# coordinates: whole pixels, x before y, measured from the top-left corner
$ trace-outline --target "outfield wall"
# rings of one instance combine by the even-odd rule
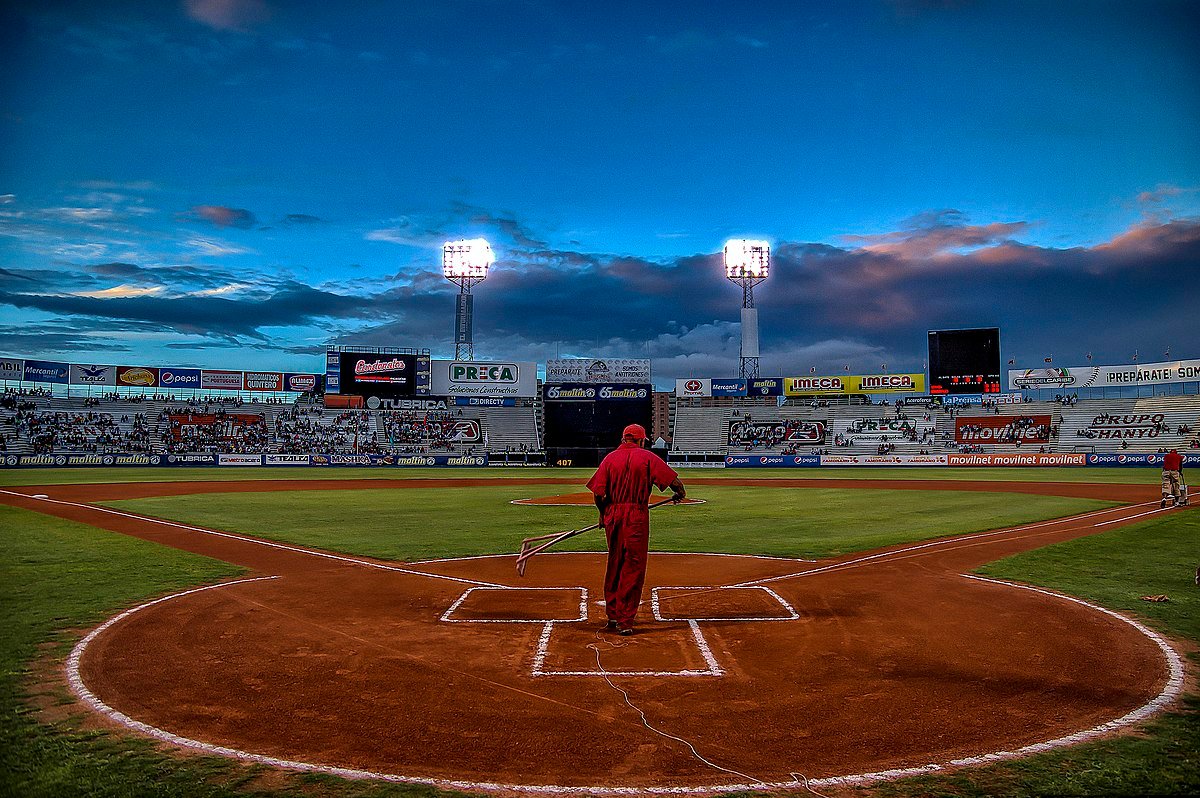
[[[969,454],[952,454],[911,455],[728,455],[725,459],[725,468],[805,468],[828,467],[1117,467],[1162,467],[1164,454],[1132,454],[1104,453],[1100,454],[1068,453],[1046,454],[1039,453]],[[1200,466],[1200,453],[1183,454],[1185,466]]]
[[[2,461],[7,468],[120,466],[199,467],[343,467],[483,467],[489,464],[487,455],[473,455],[425,454],[419,455],[333,454],[69,454],[7,455]]]

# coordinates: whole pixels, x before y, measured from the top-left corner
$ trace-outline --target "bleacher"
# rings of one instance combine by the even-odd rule
[[[1062,422],[1059,427],[1056,451],[1156,452],[1162,449],[1190,450],[1192,441],[1200,434],[1200,396],[1183,396],[1081,401],[1075,405],[1062,408]]]
[[[669,453],[671,462],[681,464],[689,462],[703,463],[715,459],[723,460],[728,450],[728,432],[732,409],[721,408],[690,407],[681,405],[676,408],[672,436],[672,446]]]

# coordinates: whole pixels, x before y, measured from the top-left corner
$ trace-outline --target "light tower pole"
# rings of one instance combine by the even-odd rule
[[[770,246],[768,242],[744,239],[735,239],[727,242],[724,249],[724,260],[727,279],[742,286],[740,373],[742,380],[759,377],[759,343],[757,310],[754,303],[753,287],[767,278],[769,273]]]
[[[472,287],[486,279],[488,268],[496,259],[487,240],[479,238],[446,242],[443,246],[443,274],[446,279],[459,286],[460,290],[457,298],[455,326],[455,360],[473,361],[473,302]]]

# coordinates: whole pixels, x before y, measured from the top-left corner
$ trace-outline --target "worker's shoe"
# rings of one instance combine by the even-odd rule
[[[1166,498],[1163,498],[1160,502],[1160,509],[1165,509],[1166,505]]]
[[[609,631],[616,630],[618,626],[616,620],[608,620],[600,627],[602,631]]]
[[[624,624],[620,624],[616,627],[619,635],[624,636],[630,636],[634,634],[634,629],[632,625]]]

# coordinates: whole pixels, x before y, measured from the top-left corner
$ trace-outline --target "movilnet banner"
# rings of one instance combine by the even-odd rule
[[[677,379],[675,391],[677,398],[691,398],[708,397],[712,396],[712,380],[707,378],[703,379],[697,378],[685,378],[683,379]]]
[[[0,358],[0,380],[9,381],[17,381],[19,382],[24,380],[24,365],[25,361],[20,359]]]
[[[756,378],[748,380],[747,391],[747,395],[752,396],[782,396],[784,388],[784,381],[782,377],[774,377],[770,378]]]
[[[738,397],[747,395],[747,384],[746,380],[736,379],[721,379],[713,378],[710,383],[711,387],[711,395],[715,397]]]
[[[266,372],[248,371],[243,373],[243,389],[249,391],[277,392],[283,390],[284,380],[284,374],[276,372]]]
[[[546,383],[651,383],[651,361],[647,359],[610,359],[584,358],[582,359],[551,359],[546,362]]]
[[[782,468],[815,467],[820,466],[820,456],[814,455],[728,455],[725,459],[725,467],[730,468],[756,468],[765,467]]]
[[[75,385],[102,386],[116,386],[116,366],[112,365],[78,364],[70,364],[70,384]]]
[[[239,371],[213,370],[201,370],[201,388],[207,390],[224,390],[241,391],[243,384],[243,374]]]
[[[982,454],[948,454],[949,466],[980,466],[984,467],[999,466],[1005,467],[1026,466],[1087,466],[1086,453],[1061,453],[1053,454],[1023,453],[984,453]]]
[[[491,362],[434,360],[431,364],[431,393],[437,396],[463,396],[520,397],[531,398],[537,395],[537,368],[534,362]]]
[[[127,387],[157,387],[159,383],[159,368],[136,366],[118,366],[116,375],[117,385]]]
[[[201,370],[194,368],[184,368],[164,367],[159,370],[159,386],[165,388],[188,389],[201,389]]]
[[[975,444],[988,445],[1003,444],[1010,445],[1019,442],[1023,444],[1044,444],[1050,441],[1051,416],[1047,415],[1013,416],[994,415],[977,417],[959,417],[955,419],[955,442],[961,444]]]
[[[23,365],[23,380],[33,382],[64,384],[68,383],[69,375],[69,364],[60,362],[33,360],[24,360]]]
[[[784,393],[788,396],[863,394],[891,394],[900,393],[921,394],[925,393],[925,374],[889,374],[817,376],[788,377],[784,379]]]
[[[1200,360],[1192,359],[1144,364],[1055,368],[1050,367],[1021,370],[1009,369],[1008,380],[1010,390],[1035,389],[1060,389],[1069,391],[1075,389],[1153,385],[1200,381]]]
[[[284,376],[285,390],[295,392],[307,393],[315,391],[319,384],[319,378],[317,374],[299,373],[286,373]]]

